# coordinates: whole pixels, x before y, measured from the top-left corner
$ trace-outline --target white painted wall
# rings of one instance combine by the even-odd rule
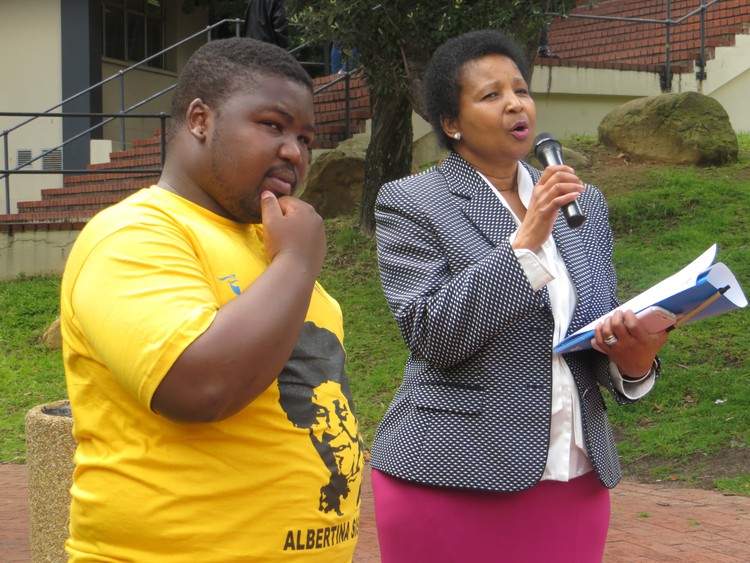
[[[61,0],[0,0],[0,80],[0,110],[10,112],[43,112],[62,101],[61,50]],[[169,56],[172,71],[163,71],[150,69],[135,72],[126,79],[125,108],[176,82],[176,72],[198,46],[206,41],[206,34],[201,34],[197,39],[182,46]],[[8,169],[16,168],[17,149],[31,149],[34,157],[39,155],[41,150],[57,146],[62,140],[62,123],[60,118],[41,118],[9,134]],[[208,20],[206,10],[197,10],[190,15],[181,12],[182,0],[166,0],[167,33],[166,44],[171,45],[205,29]],[[45,175],[16,174],[10,177],[10,212],[16,212],[16,202],[40,199],[41,188],[62,186],[62,175]],[[126,145],[136,139],[151,136],[159,126],[158,120],[133,119],[126,121]],[[104,87],[103,111],[107,113],[120,112],[120,82],[114,81]],[[138,109],[138,113],[170,112],[171,95],[167,95],[160,102],[152,102]],[[120,150],[122,143],[119,122],[105,128],[104,138],[113,141],[113,150]],[[102,64],[102,78],[115,75],[126,67],[121,62],[104,60]],[[0,118],[0,132],[7,130],[24,120],[24,118]],[[6,210],[5,182],[0,180],[0,214]],[[5,169],[4,156],[0,137],[0,168]],[[41,160],[31,165],[31,169],[41,170]]]
[[[659,77],[656,73],[599,69],[535,66],[531,87],[537,108],[537,130],[548,131],[561,137],[577,134],[596,135],[598,124],[607,113],[616,107],[632,99],[661,94]],[[715,58],[706,64],[707,79],[702,83],[696,79],[694,72],[673,75],[672,92],[698,91],[719,101],[728,113],[733,128],[739,133],[750,133],[750,113],[747,109],[747,93],[750,89],[750,35],[737,35],[735,47],[720,47],[715,50]]]
[[[719,101],[728,113],[730,120],[735,131],[746,133],[750,132],[750,111],[748,111],[748,92],[750,92],[750,35],[737,35],[735,47],[716,47],[714,60],[708,61],[706,67],[707,77],[702,86],[703,93],[712,97]]]
[[[0,233],[0,280],[15,279],[20,275],[62,274],[69,253],[80,231],[38,231],[34,232],[22,232],[11,235]]]
[[[182,0],[168,0],[164,3],[168,22],[165,42],[168,47],[196,34],[200,35],[167,54],[167,71],[143,66],[124,75],[122,80],[116,78],[105,84],[103,92],[103,113],[117,113],[132,106],[176,83],[177,74],[192,53],[207,40],[207,34],[198,32],[205,30],[208,19],[206,10],[197,10],[190,14],[184,14],[181,10]],[[123,136],[120,119],[104,127],[104,137],[113,142],[113,151],[128,150],[133,140],[150,137],[159,126],[159,119],[137,118],[125,119],[125,142],[123,147]],[[153,114],[161,112],[170,113],[171,105],[171,92],[136,109],[132,113]],[[127,69],[129,65],[117,60],[104,59],[102,63],[102,80],[108,79]],[[124,86],[124,98],[121,92],[121,81]]]
[[[4,112],[39,112],[50,108],[62,100],[61,81],[61,37],[60,0],[0,0],[0,50],[3,54],[0,58],[0,106]],[[8,134],[8,168],[12,169],[17,166],[17,149],[31,149],[34,158],[43,150],[56,146],[61,142],[62,124],[60,118],[45,118],[36,120]],[[16,201],[39,199],[41,188],[45,186],[60,186],[62,181],[60,175],[27,175],[16,174],[10,177],[10,212],[16,212]],[[0,117],[0,131],[8,130],[28,118],[14,117]],[[3,178],[0,187],[0,213],[6,213],[6,186]],[[5,156],[0,137],[0,168],[6,169]],[[41,160],[31,165],[32,169],[41,170]]]

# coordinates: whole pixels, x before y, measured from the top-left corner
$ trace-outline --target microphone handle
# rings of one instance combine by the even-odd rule
[[[557,140],[547,134],[540,134],[535,141],[535,155],[540,162],[545,168],[551,166],[564,164],[562,156],[562,147]],[[561,207],[563,214],[569,228],[578,228],[584,223],[586,219],[577,200],[574,201]]]
[[[586,218],[577,200],[563,206],[562,211],[567,224],[571,229],[580,227],[585,222]],[[551,151],[546,154],[543,162],[542,163],[545,167],[553,165],[560,165],[564,164],[562,158],[561,151],[559,155],[555,151]]]
[[[567,223],[570,228],[578,228],[585,222],[586,218],[582,211],[578,202],[574,201],[562,207],[562,211]]]

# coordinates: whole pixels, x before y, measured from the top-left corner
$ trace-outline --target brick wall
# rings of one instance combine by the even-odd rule
[[[549,34],[550,50],[560,56],[560,59],[537,59],[535,63],[550,66],[567,66],[581,68],[608,68],[657,72],[665,65],[666,37],[666,25],[657,23],[609,20],[570,17],[564,20],[554,19]],[[695,70],[695,60],[700,57],[700,14],[688,16],[701,6],[700,0],[671,0],[670,19],[678,22],[670,27],[670,62],[673,72],[689,72]],[[711,61],[714,47],[734,45],[735,35],[747,33],[750,28],[750,2],[746,0],[725,0],[708,7],[705,12],[705,57]],[[605,17],[636,18],[662,22],[667,19],[665,0],[600,0],[593,9],[589,9],[586,1],[582,0],[572,14]]]
[[[346,82],[345,78],[322,91],[325,86],[342,77],[341,75],[332,75],[314,79],[314,107],[317,133],[312,148],[317,149],[328,149],[333,148],[341,142],[355,134],[364,132],[366,122],[371,116],[369,92],[364,80],[353,75],[349,79],[349,117],[350,121],[348,134],[346,128]]]

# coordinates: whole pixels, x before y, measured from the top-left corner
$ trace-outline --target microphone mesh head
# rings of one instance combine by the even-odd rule
[[[546,143],[551,142],[559,144],[556,138],[551,134],[547,132],[543,132],[538,134],[535,138],[534,143],[534,149],[535,155],[539,160],[539,151],[542,146]]]

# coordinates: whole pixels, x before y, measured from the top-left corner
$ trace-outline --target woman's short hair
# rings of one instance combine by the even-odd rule
[[[188,60],[180,74],[172,100],[172,123],[170,135],[180,128],[185,118],[190,103],[197,98],[219,111],[223,103],[241,88],[250,90],[268,76],[277,76],[284,77],[302,84],[312,92],[313,87],[311,78],[294,57],[285,50],[275,45],[249,38],[242,37],[210,41],[199,48]]]
[[[432,57],[428,66],[425,79],[424,92],[428,117],[437,137],[439,144],[444,148],[452,148],[453,140],[442,130],[441,118],[455,118],[459,116],[462,72],[467,63],[489,55],[502,55],[511,59],[516,65],[527,83],[530,82],[530,68],[523,50],[514,39],[497,30],[481,30],[467,33],[450,39],[437,48]]]

